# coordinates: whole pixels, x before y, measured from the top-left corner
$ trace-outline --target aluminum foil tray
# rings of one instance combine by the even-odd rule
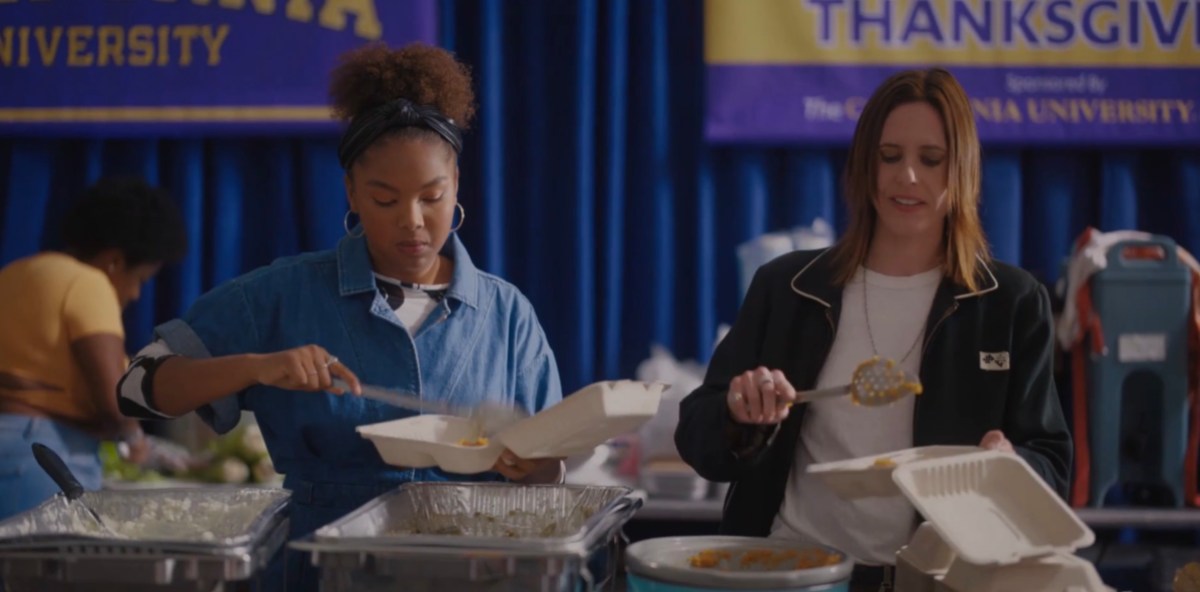
[[[631,488],[564,485],[546,485],[526,486],[494,483],[410,483],[377,498],[345,517],[317,530],[314,538],[319,543],[354,544],[373,546],[429,546],[501,548],[511,551],[582,550],[610,536],[627,521],[641,504],[641,499],[630,498]]]
[[[5,574],[5,584],[10,592],[44,592],[56,590],[84,591],[109,590],[166,592],[171,590],[198,592],[213,590],[215,582],[245,582],[261,578],[270,562],[285,542],[288,530],[288,520],[280,515],[266,534],[252,545],[191,551],[159,545],[122,543],[88,539],[73,543],[62,541],[56,546],[16,548],[0,548],[0,573]]]
[[[291,496],[284,489],[213,487],[126,491],[88,491],[82,497],[118,536],[114,536],[100,527],[79,504],[71,504],[60,494],[31,510],[0,523],[0,549],[45,547],[71,541],[78,542],[92,541],[121,546],[141,546],[152,545],[199,550],[246,546],[261,538],[275,522]]]

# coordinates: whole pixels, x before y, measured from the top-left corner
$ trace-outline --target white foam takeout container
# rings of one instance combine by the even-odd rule
[[[441,415],[423,415],[409,418],[357,427],[357,431],[363,436],[371,440],[385,463],[398,467],[413,468],[439,467],[448,472],[463,475],[480,473],[492,469],[505,447],[497,441],[489,439],[486,446],[467,446],[459,442],[476,438],[479,432],[474,422],[465,418]]]
[[[459,474],[474,474],[490,470],[506,447],[525,459],[562,458],[588,452],[612,438],[635,430],[655,415],[666,385],[628,380],[596,382],[565,398],[559,403],[505,428],[499,434],[489,435],[487,446],[465,446],[459,442],[477,436],[477,428],[470,419],[441,415],[425,415],[361,426],[356,431],[373,442],[384,461],[393,466],[412,468],[438,467],[448,472]]]
[[[1073,553],[1094,543],[1095,535],[1019,455],[969,446],[928,446],[813,466],[808,469],[836,493],[847,499],[877,496],[904,495],[927,521],[919,528],[908,545],[897,553],[897,564],[929,577],[906,579],[908,591],[933,590],[956,592],[1005,592],[1026,591],[1101,592],[1111,590],[1103,585],[1093,565]],[[893,461],[891,467],[876,464],[881,457]]]
[[[817,477],[833,492],[843,499],[853,499],[903,495],[892,478],[893,471],[896,467],[926,460],[949,457],[981,451],[981,448],[973,446],[926,446],[884,453],[867,457],[811,465],[806,471]],[[887,459],[893,466],[879,466],[875,463],[881,459]]]
[[[1075,550],[1094,544],[1095,535],[1019,455],[994,451],[979,451],[900,464],[890,473],[895,485],[928,521],[923,537],[921,528],[897,558],[933,576],[934,589],[955,592],[1003,592],[1031,590],[1073,592],[1108,592],[1092,564],[1074,555]]]
[[[1086,560],[1071,553],[1056,553],[1051,555],[1025,560],[1011,565],[981,566],[958,560],[953,563],[945,575],[937,581],[934,588],[935,592],[1022,592],[1034,590],[1048,592],[1114,592],[1112,588],[1104,585],[1093,565]]]
[[[955,558],[954,552],[938,534],[931,523],[925,521],[916,530],[908,543],[896,553],[896,563],[895,582],[897,592],[933,592],[938,581],[944,577]]]
[[[933,526],[937,533],[954,551],[957,558],[976,565],[1007,565],[1060,552],[1070,552],[1094,543],[1094,534],[1050,487],[1016,454],[992,451],[972,453],[899,465],[892,474],[895,483],[915,507]]]

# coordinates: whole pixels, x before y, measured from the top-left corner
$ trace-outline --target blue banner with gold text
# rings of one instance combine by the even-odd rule
[[[91,133],[134,135],[145,133],[282,132],[333,128],[328,107],[328,80],[340,52],[379,40],[395,47],[412,41],[437,42],[437,0],[0,0],[0,134],[68,134]]]

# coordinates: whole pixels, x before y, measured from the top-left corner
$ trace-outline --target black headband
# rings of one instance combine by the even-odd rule
[[[433,107],[417,105],[406,99],[400,98],[377,107],[354,118],[343,135],[338,150],[338,157],[342,167],[347,170],[358,156],[380,136],[391,129],[402,127],[423,127],[435,132],[449,143],[456,153],[461,153],[462,145],[461,133],[455,122]]]

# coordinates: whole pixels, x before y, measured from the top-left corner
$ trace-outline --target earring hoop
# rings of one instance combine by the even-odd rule
[[[465,210],[461,203],[455,203],[456,206],[460,214],[458,224],[450,229],[451,232],[455,232],[462,227],[463,223],[465,220]]]

